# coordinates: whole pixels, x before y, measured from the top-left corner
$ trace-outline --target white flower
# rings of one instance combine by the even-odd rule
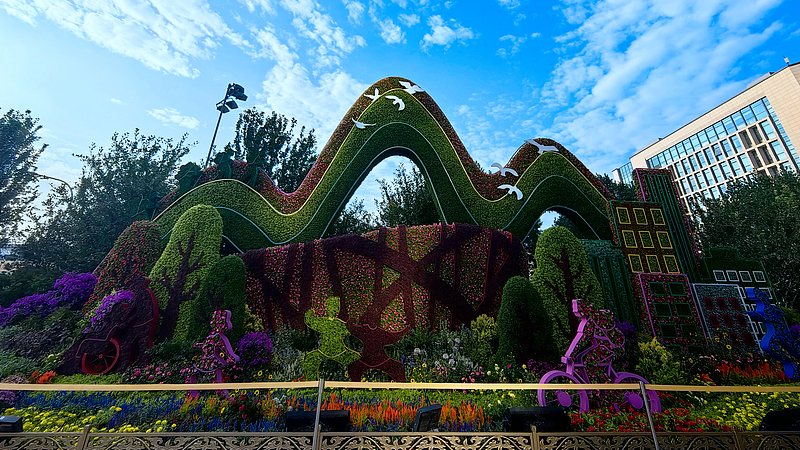
[[[446,353],[444,354],[443,355],[443,359],[449,359],[449,355]]]

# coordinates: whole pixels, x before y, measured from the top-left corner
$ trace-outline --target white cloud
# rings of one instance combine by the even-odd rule
[[[763,24],[759,22],[769,10],[779,4],[780,0],[688,0],[668,2],[602,0],[594,2],[568,0],[561,11],[570,22],[580,24],[577,28],[557,38],[565,55],[557,65],[542,90],[543,105],[562,110],[546,132],[552,137],[571,147],[588,164],[601,166],[608,171],[629,157],[633,150],[674,130],[744,89],[745,80],[737,80],[734,75],[737,64],[782,27],[780,23]]]
[[[298,55],[278,38],[276,32],[272,26],[268,25],[263,28],[256,30],[251,30],[255,42],[260,45],[260,49],[256,50],[253,55],[259,57],[266,57],[280,64],[289,64],[298,58]]]
[[[344,5],[348,11],[348,20],[352,23],[356,25],[361,25],[361,19],[366,9],[364,5],[358,1],[352,0],[343,0]]]
[[[110,98],[109,100],[113,103],[119,105],[123,105],[124,103],[122,101],[115,98]]]
[[[381,29],[381,36],[384,41],[388,44],[394,44],[401,43],[405,40],[405,35],[402,31],[400,27],[394,23],[391,19],[387,19],[380,21],[378,25]]]
[[[415,25],[420,22],[420,17],[416,14],[399,14],[398,18],[400,21],[402,23],[408,27]]]
[[[348,110],[369,86],[356,80],[349,74],[341,70],[337,70],[315,77],[300,63],[286,65],[277,65],[270,70],[263,84],[263,93],[257,95],[259,100],[264,102],[269,109],[280,112],[288,117],[295,117],[300,125],[315,129],[321,148],[325,144]]]
[[[513,23],[514,23],[515,26],[518,26],[521,22],[527,18],[528,17],[524,14],[521,13],[517,15]],[[537,34],[539,33],[534,33]]]
[[[112,51],[138,60],[150,68],[187,77],[195,77],[200,73],[190,65],[190,58],[209,59],[224,37],[236,46],[246,47],[248,43],[228,27],[219,15],[211,10],[206,0],[189,0],[178,2],[170,0],[151,0],[147,2],[104,2],[88,0],[69,1],[65,0],[4,0],[4,8],[12,15],[33,24],[40,15],[82,38],[89,40]]]
[[[257,7],[260,8],[266,12],[271,15],[275,15],[277,13],[276,9],[275,0],[238,0],[246,6],[251,13],[255,11]]]
[[[513,9],[520,6],[520,1],[518,0],[498,0],[498,3],[502,6],[509,9]]]
[[[185,128],[196,129],[200,124],[199,120],[193,117],[181,115],[180,112],[172,108],[167,108],[163,109],[156,109],[148,111],[148,114],[160,121],[164,122],[165,125],[174,124]]]
[[[317,68],[324,68],[330,66],[338,66],[342,57],[360,47],[366,45],[366,41],[360,36],[348,36],[335,22],[330,15],[322,13],[320,5],[314,0],[281,0],[281,6],[293,14],[292,24],[298,31],[300,35],[317,43],[317,48],[309,52],[314,58],[314,63]]]
[[[422,48],[426,50],[433,45],[441,45],[447,48],[455,41],[459,40],[463,45],[467,39],[473,39],[475,36],[472,30],[464,27],[452,19],[447,24],[440,15],[430,16],[427,22],[431,28],[431,32],[424,35],[421,44]]]
[[[502,48],[497,51],[498,55],[505,58],[507,56],[512,56],[518,52],[521,45],[528,39],[524,36],[518,37],[511,35],[506,35],[501,37],[500,36],[500,41],[507,41],[511,42],[512,46],[509,50]]]

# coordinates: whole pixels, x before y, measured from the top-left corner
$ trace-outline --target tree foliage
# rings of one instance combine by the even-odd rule
[[[438,223],[440,219],[433,197],[427,186],[427,181],[419,170],[414,166],[409,173],[401,162],[395,171],[395,176],[389,183],[384,179],[378,180],[381,193],[381,201],[375,200],[378,222],[380,226],[393,227],[403,224],[410,226]]]
[[[365,209],[363,200],[359,199],[354,201],[349,202],[346,206],[337,216],[325,232],[324,238],[348,234],[363,234],[378,228],[374,216]]]
[[[800,299],[800,178],[793,172],[782,172],[774,176],[758,175],[750,181],[736,181],[729,183],[727,193],[719,199],[706,199],[700,208],[695,211],[696,229],[705,248],[717,247],[736,248],[741,258],[761,259],[781,302],[797,307]]]
[[[618,183],[606,174],[596,174],[596,176],[601,183],[611,192],[618,201],[639,201],[634,186],[630,184],[622,183]]]
[[[37,160],[48,144],[44,144],[38,148],[34,145],[40,138],[37,134],[41,128],[36,118],[32,118],[30,111],[21,112],[10,109],[0,119],[0,245],[9,237],[16,234],[26,211],[29,211],[30,205],[37,195],[36,190],[32,185],[37,178],[35,174]]]
[[[604,308],[603,294],[598,281],[588,262],[585,250],[578,239],[564,227],[554,226],[544,231],[539,238],[536,249],[536,258],[537,266],[532,277],[532,282],[542,299],[552,324],[554,342],[562,355],[566,351],[578,328],[579,320],[571,313],[572,299],[584,299],[599,308]]]
[[[225,151],[231,153],[235,159],[246,160],[251,167],[260,168],[285,192],[295,192],[316,160],[315,148],[316,140],[313,129],[306,134],[305,127],[301,127],[299,136],[295,137],[296,118],[288,119],[284,116],[273,111],[269,116],[264,112],[253,107],[242,112],[237,120],[234,141],[225,145]]]
[[[180,160],[189,150],[185,136],[178,142],[159,137],[141,135],[138,129],[132,134],[113,134],[109,148],[98,147],[93,143],[86,155],[76,155],[83,163],[82,174],[75,186],[73,199],[65,186],[56,186],[43,204],[44,213],[36,218],[37,223],[22,249],[22,256],[35,264],[67,270],[92,271],[103,259],[112,247],[115,240],[125,228],[136,220],[148,218],[148,204],[155,194],[164,195],[174,187],[174,177]]]

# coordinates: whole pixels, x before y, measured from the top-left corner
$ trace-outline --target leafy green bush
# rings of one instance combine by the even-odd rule
[[[518,276],[510,279],[504,287],[501,305],[497,321],[498,344],[497,357],[498,363],[512,358],[518,364],[526,363],[532,359],[543,361],[557,361],[557,353],[553,339],[553,331],[551,320],[546,311],[540,295],[529,280],[523,277]]]
[[[470,335],[468,343],[465,347],[465,351],[468,357],[479,366],[488,367],[493,363],[495,354],[498,346],[498,324],[495,319],[486,315],[479,315],[470,325]]]
[[[688,383],[686,374],[682,371],[680,362],[654,337],[650,342],[639,342],[640,357],[635,372],[646,377],[649,382],[653,384],[674,384],[678,385]]]

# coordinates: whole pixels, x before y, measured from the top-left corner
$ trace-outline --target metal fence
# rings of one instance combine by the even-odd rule
[[[706,433],[654,432],[650,421],[651,432],[601,433],[569,433],[539,432],[534,428],[527,433],[443,432],[416,433],[412,432],[325,432],[320,429],[318,408],[313,432],[275,433],[214,432],[208,433],[117,433],[91,432],[88,426],[80,433],[0,433],[0,449],[82,450],[133,449],[188,449],[329,450],[362,450],[383,449],[398,450],[423,449],[482,450],[497,449],[520,450],[615,449],[625,450],[646,449],[733,449],[737,450],[800,449],[800,432],[710,432]],[[172,391],[238,389],[244,390],[310,388],[318,388],[317,408],[322,405],[323,390],[339,388],[360,389],[511,390],[559,389],[566,390],[628,390],[641,392],[647,403],[646,391],[753,392],[800,392],[800,386],[735,386],[682,386],[631,384],[502,384],[476,383],[378,383],[320,382],[151,385],[35,385],[0,384],[0,390],[49,391]]]

